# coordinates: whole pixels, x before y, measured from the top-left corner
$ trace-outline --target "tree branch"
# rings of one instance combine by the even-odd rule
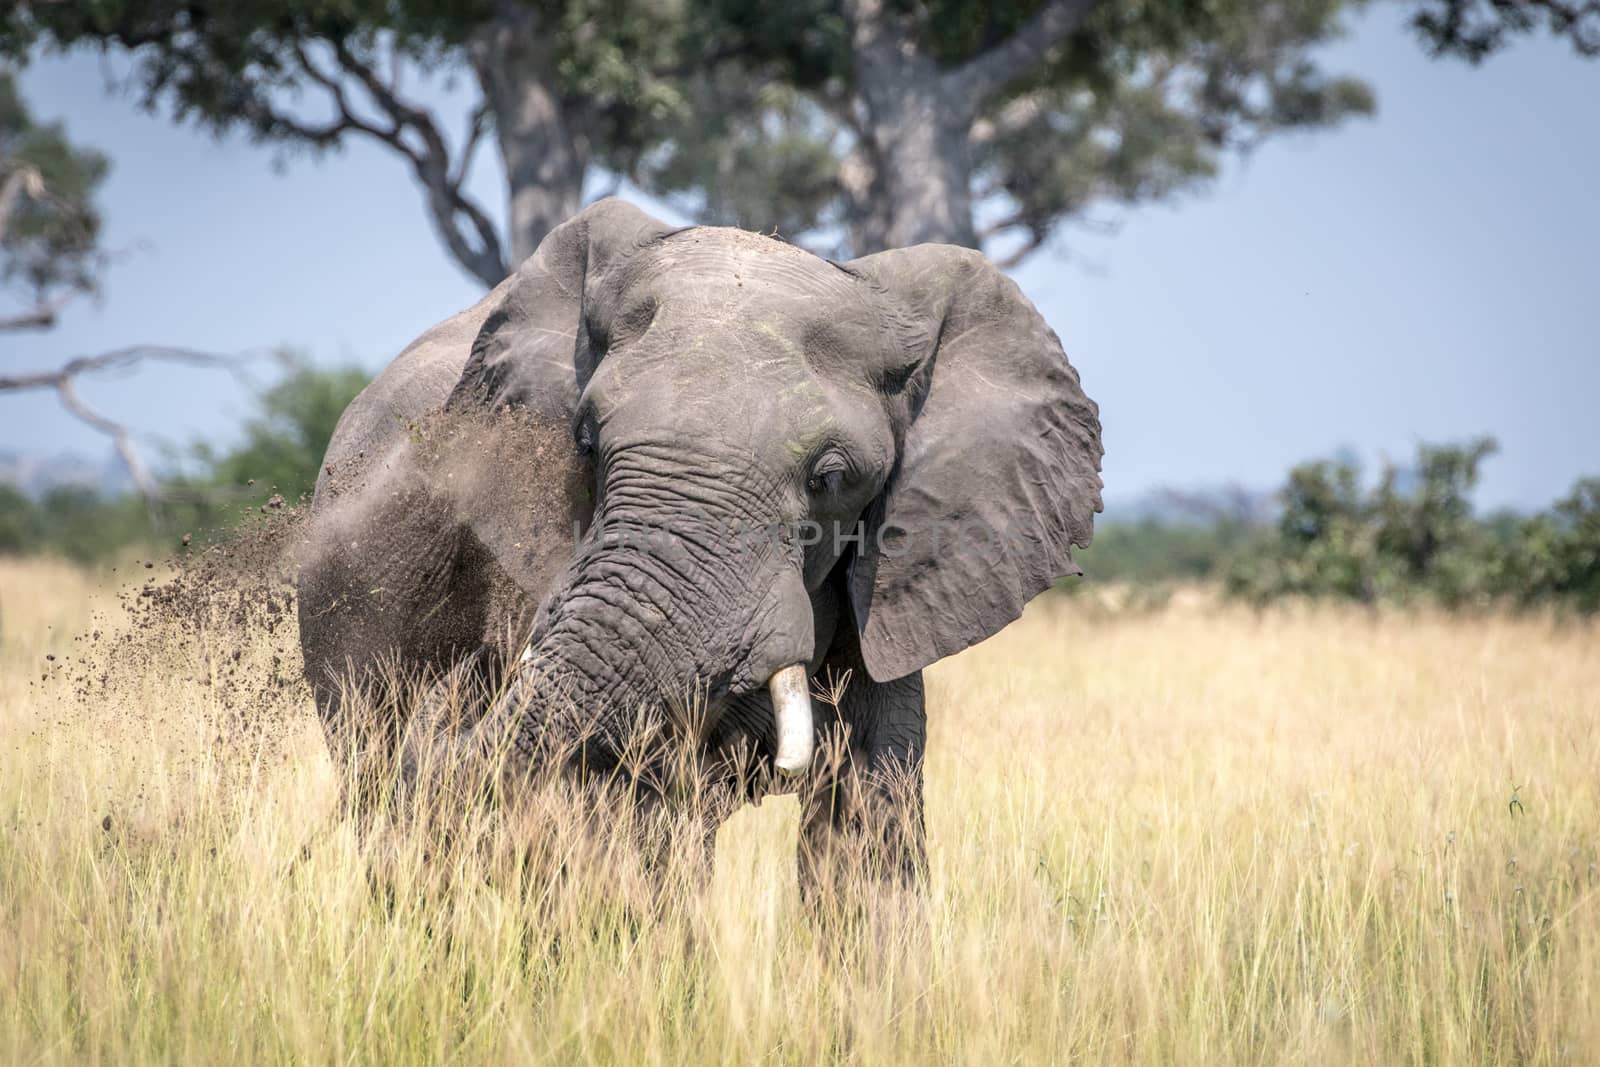
[[[1097,0],[1049,0],[1044,6],[1011,36],[953,70],[946,75],[956,93],[976,106],[1031,70],[1072,33],[1079,29],[1097,5]]]
[[[426,190],[435,228],[459,263],[491,288],[509,273],[499,236],[489,216],[461,190],[469,160],[465,158],[453,169],[448,145],[429,112],[402,101],[382,78],[350,51],[345,42],[332,43],[339,66],[360,81],[372,100],[395,124],[386,140],[411,159],[416,176]],[[420,149],[401,147],[401,130],[410,129],[421,141]],[[463,217],[477,236],[476,248],[457,224],[457,215]],[[469,147],[474,151],[481,136],[481,130],[470,135]]]
[[[980,229],[977,235],[979,246],[1002,270],[1010,270],[1018,266],[1029,256],[1040,248],[1048,238],[1050,231],[1048,227],[1039,227],[1035,221],[1030,221],[1024,212],[1019,210],[1007,214],[991,222]],[[1014,230],[1026,231],[1026,242],[1002,256],[993,255],[984,245],[997,237]]]
[[[41,300],[30,309],[15,315],[0,318],[0,332],[10,332],[28,330],[46,330],[55,327],[60,310],[71,298],[75,294],[68,292],[49,300]]]
[[[137,490],[151,503],[161,498],[162,491],[138,452],[130,429],[88,405],[77,391],[77,379],[84,374],[127,368],[147,359],[187,365],[223,368],[235,373],[248,356],[224,356],[181,347],[135,345],[96,355],[77,357],[55,370],[13,375],[0,375],[0,392],[17,392],[41,389],[54,389],[63,407],[78,420],[109,437]]]
[[[399,97],[394,80],[385,80],[342,41],[329,42],[338,71],[327,70],[299,42],[293,46],[294,60],[309,80],[325,92],[335,113],[329,121],[320,123],[304,120],[273,107],[264,96],[252,96],[244,110],[258,124],[290,135],[318,147],[330,147],[345,133],[355,133],[386,145],[409,163],[424,191],[435,230],[460,265],[489,287],[499,283],[508,271],[500,238],[490,216],[463,191],[464,180],[488,122],[487,104],[480,104],[470,119],[467,136],[456,159],[430,112]],[[377,122],[363,114],[352,101],[346,75],[359,85],[367,102],[381,117]]]
[[[1476,64],[1506,46],[1515,35],[1530,32],[1541,21],[1552,35],[1567,37],[1576,53],[1586,57],[1600,56],[1600,0],[1493,0],[1483,5],[1476,0],[1432,0],[1413,16],[1412,27],[1423,37],[1426,49],[1434,56],[1454,55]]]
[[[487,100],[482,100],[471,112],[468,119],[468,131],[458,158],[456,166],[449,183],[458,190],[464,181],[471,162],[476,153],[479,144],[489,125],[490,108]]]
[[[991,239],[1008,230],[1029,226],[1029,222],[1021,212],[1014,212],[990,223],[979,230],[977,234],[980,243]]]

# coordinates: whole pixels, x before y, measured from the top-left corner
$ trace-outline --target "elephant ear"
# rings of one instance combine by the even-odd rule
[[[505,293],[477,333],[468,361],[445,407],[455,411],[516,406],[555,420],[569,418],[600,354],[583,325],[587,314],[617,283],[616,278],[636,252],[673,229],[622,200],[608,197],[591,205],[549,233],[531,256],[502,287]]]
[[[905,385],[910,414],[895,470],[866,515],[867,535],[851,566],[849,585],[866,668],[878,682],[901,677],[990,636],[1020,615],[1025,603],[1062,576],[1082,573],[1070,556],[1072,545],[1087,546],[1093,537],[1093,515],[1101,510],[1101,439],[1097,406],[1084,393],[1057,337],[1016,284],[975,251],[944,245],[922,245],[857,259],[846,266],[881,287],[901,313],[900,329],[918,362]]]

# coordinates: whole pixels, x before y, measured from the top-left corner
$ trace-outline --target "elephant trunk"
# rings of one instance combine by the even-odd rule
[[[594,537],[581,551],[568,576],[543,609],[511,682],[473,731],[445,742],[448,762],[481,761],[507,739],[511,774],[550,754],[582,744],[589,763],[626,750],[643,714],[696,692],[719,698],[765,689],[774,711],[769,735],[775,769],[786,777],[801,774],[810,764],[815,745],[808,672],[814,638],[810,604],[799,572],[786,552],[767,552],[744,558],[696,529],[665,541],[623,537],[613,525],[610,542]]]

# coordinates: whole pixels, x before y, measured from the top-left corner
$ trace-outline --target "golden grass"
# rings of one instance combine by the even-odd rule
[[[118,1061],[813,1063],[818,1062],[1539,1063],[1600,1061],[1600,629],[1545,620],[1310,610],[1267,613],[1182,603],[1150,615],[1107,614],[1071,598],[1047,599],[1001,636],[930,671],[929,829],[932,876],[927,894],[886,898],[871,920],[829,933],[809,918],[794,888],[795,801],[779,797],[737,815],[721,832],[715,878],[650,919],[514,891],[463,868],[437,893],[374,893],[354,834],[335,814],[333,780],[308,707],[293,707],[288,744],[256,750],[210,744],[219,693],[181,661],[85,708],[66,681],[74,635],[90,627],[91,579],[66,567],[0,561],[0,1057],[10,1062]],[[399,871],[421,869],[402,841]]]

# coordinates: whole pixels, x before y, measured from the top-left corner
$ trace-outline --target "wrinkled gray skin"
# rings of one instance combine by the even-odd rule
[[[601,722],[600,742],[626,731],[628,716],[699,684],[710,694],[706,752],[749,746],[762,761],[773,755],[773,711],[763,687],[775,670],[800,662],[818,679],[849,669],[852,678],[838,710],[817,705],[818,731],[845,733],[851,759],[803,778],[802,884],[839,834],[863,835],[888,869],[910,876],[922,868],[921,769],[926,731],[921,668],[996,632],[1057,577],[1076,572],[1069,547],[1088,544],[1100,502],[1099,418],[1051,330],[1014,284],[974,251],[928,244],[835,264],[776,240],[721,227],[673,230],[619,200],[605,200],[553,231],[522,267],[475,306],[431,330],[397,358],[344,412],[315,497],[311,549],[299,579],[302,644],[321,715],[337,758],[398,744],[399,719],[366,732],[343,721],[339,681],[373,672],[384,659],[438,670],[478,651],[478,667],[498,677],[515,670],[527,634],[537,672],[509,676],[509,690],[483,720],[510,731],[526,755],[555,723],[540,695],[557,678],[565,700]],[[510,418],[548,446],[489,450],[429,479],[405,456],[418,421],[439,412]],[[484,727],[441,750],[465,760]],[[900,806],[882,803],[893,781],[906,787]],[[787,532],[736,540],[729,529]]]

